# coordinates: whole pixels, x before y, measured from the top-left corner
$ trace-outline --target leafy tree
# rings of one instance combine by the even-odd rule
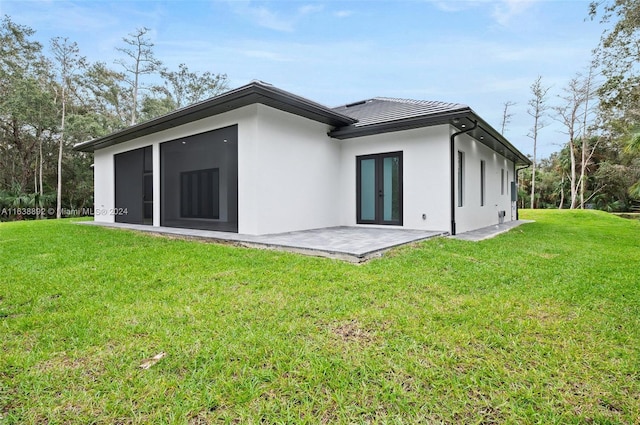
[[[627,211],[633,209],[640,197],[627,190],[640,178],[640,155],[629,153],[623,146],[620,140],[601,136],[593,136],[588,143],[592,152],[590,165],[585,172],[586,189],[584,202],[586,206],[591,206],[608,211]],[[562,207],[564,202],[564,193],[570,192],[570,183],[569,179],[571,166],[569,143],[560,150],[540,162],[540,186],[538,202],[542,208]],[[584,138],[578,138],[576,142],[576,150],[580,149]]]
[[[631,209],[634,200],[628,190],[639,177],[638,168],[639,163],[632,167],[612,161],[608,161],[600,164],[595,174],[597,183],[596,192],[594,199],[598,208],[607,211],[627,211]]]
[[[126,127],[131,115],[131,93],[126,87],[125,74],[109,69],[104,62],[97,62],[89,66],[85,71],[80,80],[81,100],[83,106],[87,109],[86,114],[93,122],[91,136],[97,137],[111,133]]]
[[[627,154],[640,156],[640,126],[637,125],[630,129],[629,134],[625,141],[625,151]],[[628,192],[631,197],[636,199],[640,199],[640,178],[629,187]]]
[[[168,96],[145,96],[142,101],[142,105],[139,116],[141,122],[147,121],[149,120],[168,113],[176,109],[173,100]]]
[[[637,0],[614,0],[612,1],[591,1],[590,6],[590,15],[592,19],[599,15],[603,24],[614,24],[604,30],[598,47],[596,51],[596,58],[606,82],[598,90],[602,108],[611,112],[615,115],[627,117],[633,122],[638,121],[639,115],[638,106],[640,99],[640,4]]]
[[[1,45],[0,64],[2,75],[0,82],[0,186],[0,192],[14,199],[32,199],[33,206],[42,208],[55,205],[56,198],[60,198],[57,204],[59,212],[68,203],[62,186],[56,191],[57,181],[71,165],[81,161],[91,161],[86,155],[71,151],[65,152],[64,145],[75,141],[84,141],[91,137],[88,132],[76,125],[69,127],[69,122],[77,114],[88,113],[87,109],[74,91],[73,77],[77,76],[73,67],[65,69],[59,65],[72,65],[73,54],[77,53],[77,45],[62,39],[52,40],[52,62],[45,57],[40,44],[31,40],[34,30],[14,23],[6,16],[0,28]],[[74,174],[67,179],[69,192],[77,192],[77,188],[86,186],[83,182],[93,180],[88,162],[85,175]],[[83,192],[81,196],[91,199],[92,193]],[[55,58],[58,54],[67,58],[60,61]]]
[[[603,126],[607,129],[613,145],[626,145],[626,151],[615,161],[622,161],[621,165],[626,174],[620,181],[627,181],[627,177],[634,174],[634,161],[640,154],[640,111],[638,107],[640,100],[640,3],[636,0],[599,0],[590,2],[590,15],[592,19],[599,17],[600,22],[607,25],[601,37],[600,42],[595,52],[595,59],[605,80],[598,90],[600,106],[605,116]],[[640,197],[640,177],[626,190],[631,199],[631,203],[626,206],[630,208]],[[610,166],[606,172],[600,172],[600,178],[605,179],[614,175],[614,168]],[[625,204],[624,197],[620,195],[620,206]],[[612,181],[608,186],[614,186]],[[627,157],[634,158],[629,161]]]
[[[215,74],[208,71],[201,74],[189,71],[188,66],[183,63],[179,65],[178,71],[170,71],[164,68],[161,72],[161,75],[165,81],[164,86],[165,93],[173,100],[174,108],[181,108],[186,106],[217,95],[228,89],[228,80],[226,74]]]
[[[539,185],[537,204],[539,208],[562,208],[564,202],[565,184],[564,174],[565,176],[564,162],[561,153],[557,152],[551,155],[547,158],[541,160],[539,164]]]
[[[51,49],[45,54],[41,44],[33,41],[35,30],[15,23],[6,15],[0,22],[0,206],[56,207],[58,217],[63,216],[63,207],[82,208],[92,203],[93,189],[92,155],[71,150],[70,145],[117,131],[136,121],[137,117],[148,119],[217,94],[227,88],[227,77],[223,74],[191,72],[185,64],[181,64],[178,71],[162,70],[163,84],[157,87],[143,85],[142,77],[147,74],[160,71],[161,62],[153,56],[153,45],[146,37],[148,28],[139,29],[124,39],[125,47],[117,49],[125,56],[117,62],[125,68],[123,72],[115,71],[102,62],[87,64],[79,51],[77,44],[65,38],[57,37],[51,40]]]
[[[139,117],[142,122],[170,112],[177,109],[190,105],[217,95],[228,89],[228,83],[226,74],[214,74],[208,71],[204,73],[191,72],[185,64],[179,64],[179,71],[170,71],[165,68],[159,72],[164,81],[162,86],[153,86],[148,94],[143,97]]]
[[[0,24],[0,146],[2,169],[10,172],[2,173],[3,187],[12,187],[17,185],[25,191],[33,176],[34,192],[39,192],[37,173],[38,167],[38,151],[42,154],[42,144],[48,141],[55,130],[55,109],[50,89],[50,68],[42,53],[42,45],[29,39],[35,34],[31,28],[16,24],[6,15]]]

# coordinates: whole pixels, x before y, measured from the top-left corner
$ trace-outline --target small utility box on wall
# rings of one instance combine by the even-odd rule
[[[502,210],[500,211],[498,211],[498,223],[503,225],[506,214],[506,211]]]

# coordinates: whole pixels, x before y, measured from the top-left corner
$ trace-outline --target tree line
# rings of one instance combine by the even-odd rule
[[[228,90],[227,74],[208,72],[191,72],[186,64],[179,64],[178,69],[170,70],[156,57],[153,44],[148,36],[149,28],[140,28],[124,37],[121,46],[116,48],[118,58],[111,64],[100,62],[90,63],[81,53],[77,43],[62,37],[54,37],[46,47],[34,40],[35,30],[15,22],[5,15],[0,23],[0,220],[27,218],[60,217],[69,211],[79,211],[93,205],[93,188],[92,155],[71,150],[74,144],[106,135],[136,123],[145,121]]]
[[[594,49],[592,61],[586,70],[576,73],[553,98],[550,93],[551,87],[544,84],[541,75],[531,84],[527,113],[531,116],[532,126],[528,134],[533,144],[532,166],[519,173],[519,206],[534,208],[595,208],[608,211],[640,211],[640,85],[640,16],[640,2],[633,0],[595,1],[589,4],[589,17],[609,26],[603,32],[599,45]],[[543,159],[536,158],[539,133],[552,120],[557,121],[562,129],[560,150]],[[504,102],[502,132],[513,117],[509,110],[515,103]]]

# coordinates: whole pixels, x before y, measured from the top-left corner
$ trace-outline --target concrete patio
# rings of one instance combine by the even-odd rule
[[[350,227],[334,227],[257,236],[215,231],[118,223],[101,223],[90,221],[84,221],[77,224],[116,228],[216,242],[232,243],[241,246],[282,250],[310,255],[340,259],[358,263],[381,255],[388,250],[395,247],[440,236],[448,236],[447,232],[430,231],[390,228]],[[492,237],[524,223],[525,221],[507,223],[457,235],[452,238],[476,241]]]
[[[492,238],[498,235],[509,231],[510,230],[523,224],[535,222],[532,220],[518,220],[514,221],[511,221],[500,224],[489,226],[471,231],[458,234],[450,237],[454,239],[476,242]]]

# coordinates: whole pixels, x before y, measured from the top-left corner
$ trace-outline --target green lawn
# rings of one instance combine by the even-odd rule
[[[537,220],[491,240],[475,243],[439,238],[389,252],[385,256],[362,265],[285,253],[173,239],[56,221],[0,223],[0,424],[259,423],[619,423],[638,424],[640,409],[640,222],[593,211],[523,211],[521,217]],[[139,368],[143,361],[163,351],[167,356],[147,370]]]

